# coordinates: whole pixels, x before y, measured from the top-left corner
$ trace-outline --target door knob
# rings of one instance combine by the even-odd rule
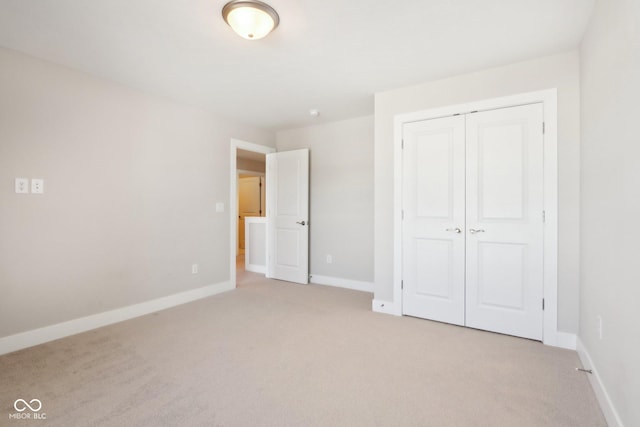
[[[470,230],[469,228],[469,232],[472,234],[481,233],[486,231],[483,229],[475,229],[471,228]]]
[[[459,228],[449,228],[445,230],[447,231],[454,232],[458,234],[461,233],[462,230]]]
[[[296,222],[296,223],[304,226],[305,224],[306,226],[306,222],[304,220],[300,222]]]

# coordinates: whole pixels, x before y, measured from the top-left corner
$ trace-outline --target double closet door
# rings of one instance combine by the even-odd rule
[[[541,103],[466,114],[405,124],[403,128],[403,314],[538,340],[542,340],[543,320],[543,108]]]

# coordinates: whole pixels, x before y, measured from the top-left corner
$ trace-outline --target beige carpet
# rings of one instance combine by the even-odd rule
[[[304,286],[268,280],[251,273],[239,274],[242,284],[236,291],[0,357],[0,426],[38,425],[45,426],[570,426],[585,427],[606,425],[586,376],[573,369],[580,364],[575,352],[548,347],[536,342],[406,317],[400,318],[371,312],[371,294],[314,285]],[[47,420],[23,421],[9,419],[16,398],[40,399]]]

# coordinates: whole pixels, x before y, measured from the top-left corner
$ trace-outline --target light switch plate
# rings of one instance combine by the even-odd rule
[[[224,203],[222,202],[217,202],[216,205],[216,212],[224,212]]]
[[[34,194],[43,194],[44,192],[44,180],[42,179],[32,179],[31,182],[31,193]]]
[[[29,179],[27,178],[15,178],[15,193],[22,194],[28,194],[29,192]]]

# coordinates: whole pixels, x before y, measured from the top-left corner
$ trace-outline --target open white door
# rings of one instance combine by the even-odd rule
[[[297,150],[270,154],[266,155],[267,181],[267,234],[268,262],[267,277],[304,284],[308,284],[309,212],[309,149]]]

